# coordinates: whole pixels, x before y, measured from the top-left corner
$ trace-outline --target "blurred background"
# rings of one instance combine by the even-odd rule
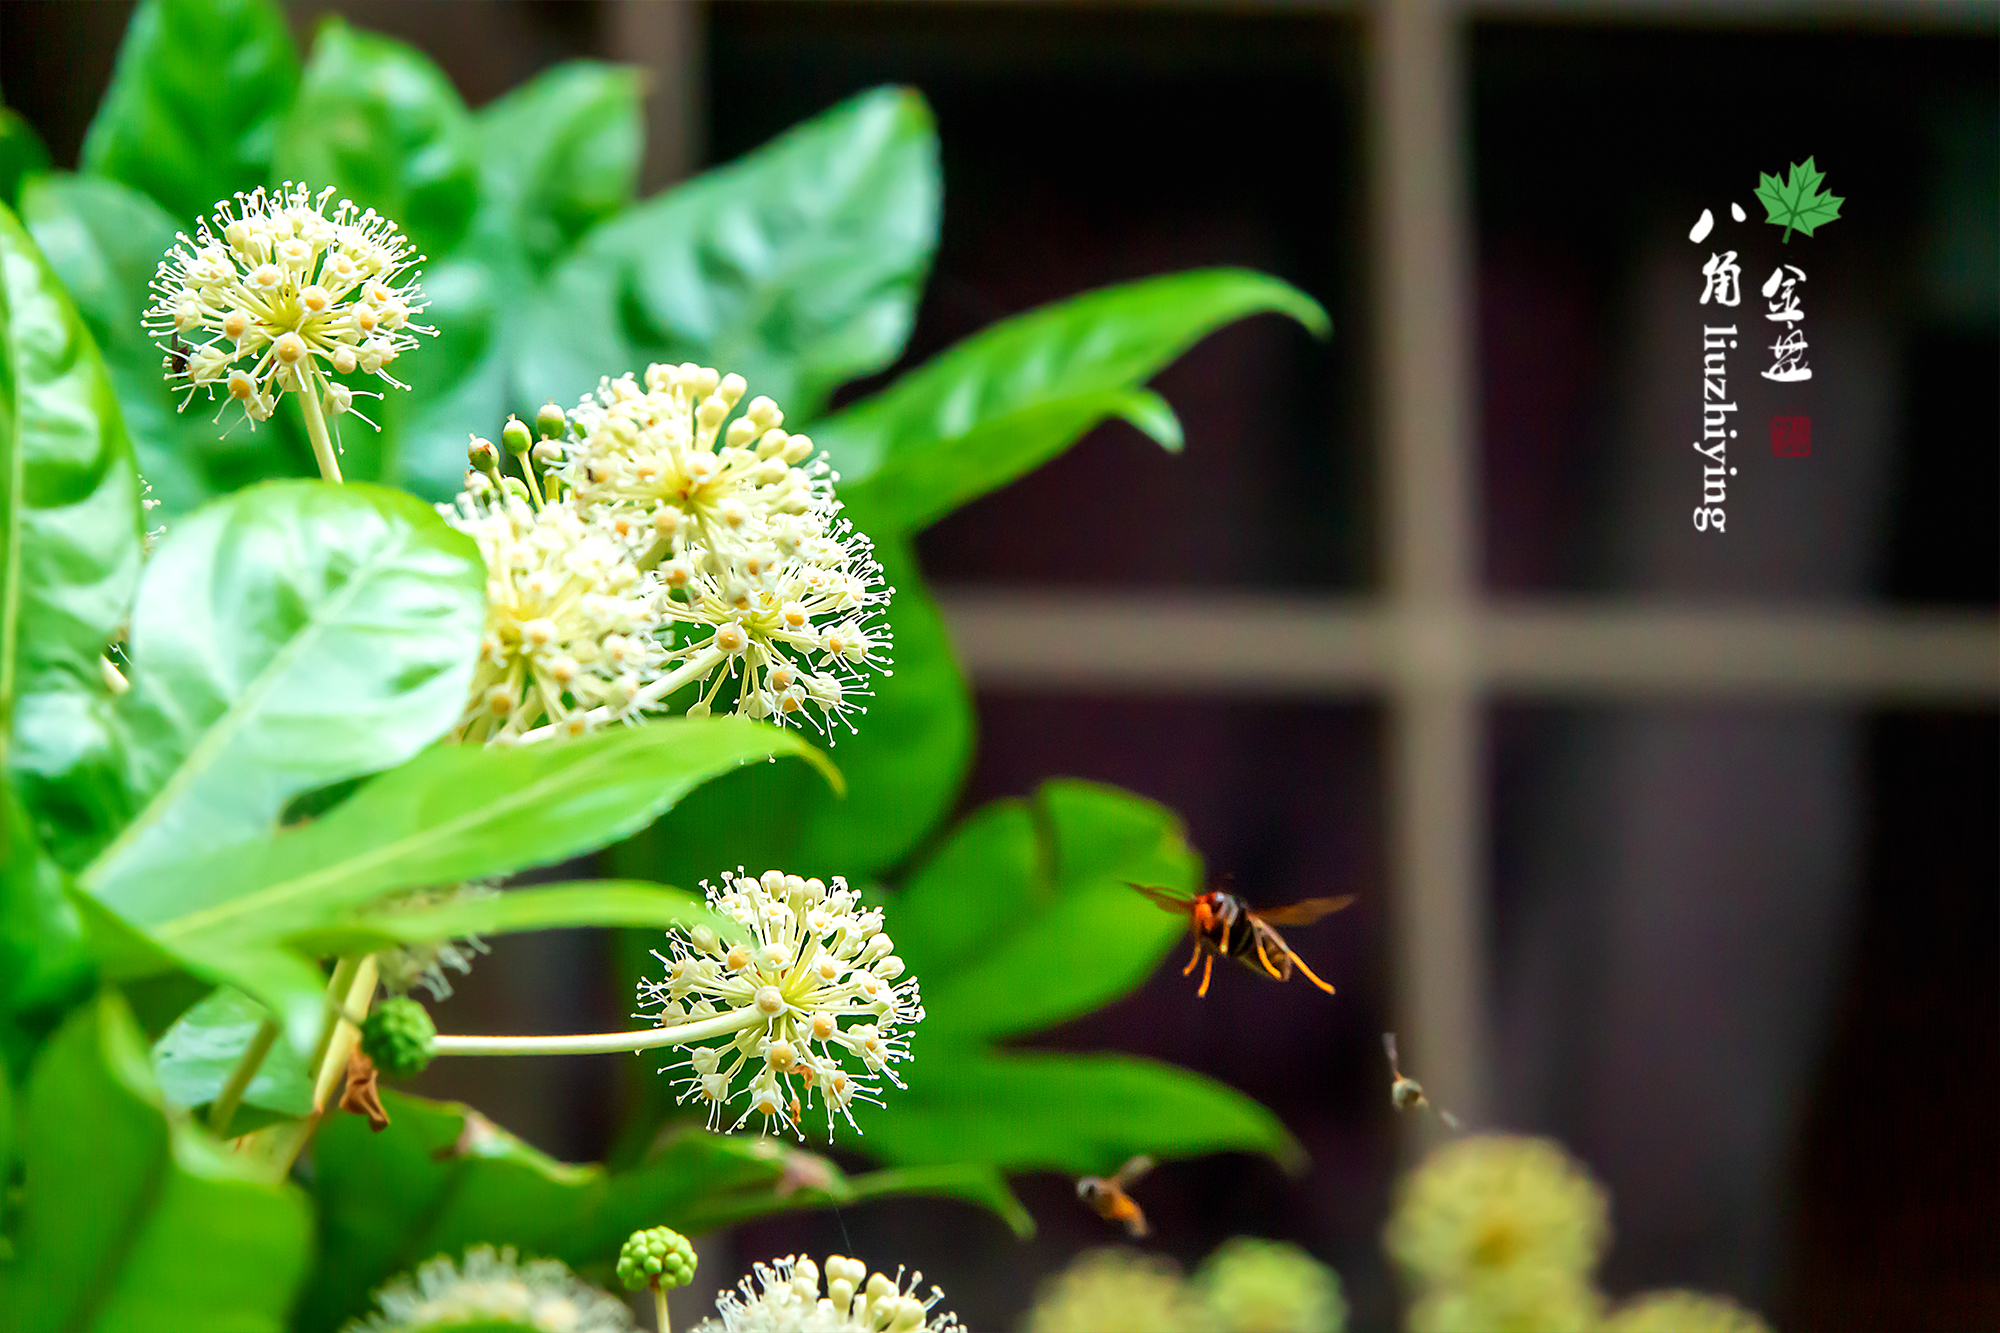
[[[1065,774],[1113,782],[1178,809],[1205,858],[1256,905],[1354,891],[1362,905],[1292,939],[1339,997],[1224,974],[1203,1002],[1171,967],[1135,996],[1049,1038],[1066,1048],[1132,1050],[1204,1070],[1271,1105],[1313,1155],[1303,1178],[1236,1155],[1167,1164],[1141,1190],[1161,1250],[1189,1265],[1232,1233],[1294,1239],[1340,1270],[1361,1329],[1392,1326],[1395,1294],[1378,1245],[1393,1175],[1427,1134],[1391,1112],[1379,1033],[1399,1028],[1410,1073],[1474,1124],[1556,1135],[1610,1187],[1616,1233],[1606,1288],[1692,1286],[1731,1294],[1787,1328],[2000,1328],[2000,652],[2000,6],[1969,3],[1063,3],[316,1],[288,6],[302,45],[327,12],[419,45],[476,106],[563,58],[603,57],[649,68],[647,192],[733,157],[864,87],[905,82],[930,100],[943,144],[944,239],[903,369],[1002,316],[1103,284],[1204,264],[1263,268],[1316,295],[1335,319],[1328,343],[1267,317],[1215,334],[1159,378],[1189,437],[1178,458],[1114,423],[1038,474],[943,521],[919,542],[979,699],[980,738],[961,810]],[[1026,1245],[971,1209],[895,1202],[768,1223],[706,1248],[703,1278],[801,1248],[923,1268],[971,1328],[1011,1327],[1046,1274],[1111,1234],[1055,1176],[1017,1182],[1042,1230]],[[1752,337],[1730,363],[1739,413],[1725,535],[1696,533],[1703,260],[1723,247],[1742,252],[1745,321],[1761,322],[1755,286],[1778,261],[1801,265],[1812,381],[1769,384]],[[69,167],[109,74],[128,4],[0,5],[0,86]],[[575,933],[503,941],[448,1005],[456,1030],[598,1030],[627,1011],[603,939]],[[572,1160],[606,1152],[632,1071],[616,1061],[441,1064],[418,1090],[472,1099],[531,1142]],[[1780,245],[1751,189],[1811,154],[1844,204],[1838,222]],[[1813,418],[1810,457],[1774,457],[1764,431],[1773,414]],[[1687,234],[1705,208],[1720,222],[1699,246]]]

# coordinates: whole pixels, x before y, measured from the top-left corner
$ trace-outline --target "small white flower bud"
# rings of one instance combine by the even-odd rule
[[[754,1001],[759,1011],[769,1015],[774,1015],[784,1011],[786,1003],[782,994],[777,987],[767,985],[757,989],[754,995]]]
[[[336,347],[332,356],[332,364],[336,372],[343,374],[353,373],[358,363],[357,351],[350,345],[343,344]]]

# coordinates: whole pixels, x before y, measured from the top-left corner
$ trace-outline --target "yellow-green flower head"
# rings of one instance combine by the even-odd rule
[[[329,377],[361,372],[406,389],[389,368],[417,343],[414,335],[436,332],[412,321],[427,305],[411,267],[421,261],[393,222],[342,199],[329,215],[332,187],[313,195],[306,185],[289,183],[274,194],[261,189],[218,204],[213,217],[199,222],[193,239],[182,233],[157,270],[144,323],[167,353],[168,380],[193,389],[221,390],[254,421],[269,418],[279,391],[311,392],[331,417],[352,410],[356,390]]]
[[[932,1313],[944,1294],[933,1285],[928,1296],[917,1296],[922,1273],[912,1273],[906,1283],[900,1268],[895,1280],[879,1272],[870,1276],[861,1261],[829,1255],[824,1269],[825,1287],[822,1295],[820,1267],[806,1256],[793,1256],[753,1265],[753,1278],[742,1279],[736,1291],[719,1295],[716,1315],[697,1326],[695,1333],[940,1333],[961,1328],[954,1315]]]
[[[1337,1274],[1296,1245],[1237,1236],[1229,1240],[1202,1262],[1192,1281],[1213,1316],[1219,1333],[1343,1333],[1348,1310]]]
[[[1043,1284],[1024,1324],[1027,1333],[1218,1333],[1219,1327],[1206,1305],[1184,1281],[1170,1261],[1119,1247],[1085,1252],[1063,1272]]]
[[[727,1128],[739,1128],[754,1114],[762,1117],[762,1128],[783,1127],[803,1137],[798,1121],[817,1096],[825,1101],[829,1134],[837,1111],[853,1128],[852,1105],[858,1100],[879,1104],[877,1076],[903,1087],[893,1065],[909,1056],[906,1028],[924,1018],[916,979],[908,976],[882,926],[882,909],[860,907],[859,896],[838,876],[829,883],[772,870],[753,880],[739,869],[716,886],[703,881],[710,907],[744,927],[746,939],[731,944],[703,925],[668,933],[672,957],[654,954],[667,968],[665,979],[640,982],[639,999],[665,1027],[736,1011],[750,1020],[723,1045],[692,1047],[678,1099],[707,1103],[709,1128],[719,1128],[740,1081],[745,1107]]]
[[[1770,1333],[1770,1326],[1757,1315],[1725,1299],[1686,1291],[1673,1290],[1643,1294],[1622,1305],[1600,1327],[1600,1333]]]
[[[469,975],[474,957],[490,952],[489,946],[476,934],[462,937],[403,942],[378,950],[375,955],[383,987],[393,995],[402,995],[421,985],[436,1000],[448,999],[453,992],[446,970]],[[373,910],[391,914],[423,911],[449,902],[495,896],[498,891],[495,881],[469,881],[449,886],[430,886],[404,891],[377,905]]]
[[[438,509],[450,524],[475,539],[487,568],[488,621],[460,735],[468,741],[514,740],[546,724],[572,734],[628,717],[645,704],[640,692],[660,676],[669,658],[658,637],[664,626],[660,580],[638,563],[649,537],[629,528],[622,530],[607,511],[580,508],[566,498],[535,508],[517,495],[488,487]]]
[[[783,412],[768,397],[756,397],[734,421],[728,421],[748,388],[743,377],[688,363],[678,366],[651,364],[645,372],[643,390],[630,373],[616,380],[607,378],[569,414],[571,439],[566,448],[560,476],[585,502],[630,507],[648,516],[676,555],[691,549],[716,552],[771,546],[786,554],[823,537],[835,507],[832,471],[807,437],[782,430]]]
[[[462,1266],[443,1255],[426,1262],[411,1275],[399,1276],[374,1294],[379,1311],[346,1325],[343,1333],[438,1333],[469,1328],[522,1330],[526,1333],[632,1333],[637,1328],[622,1300],[582,1282],[560,1263],[549,1259],[518,1263],[514,1250],[481,1246],[466,1252]]]
[[[1587,1281],[1576,1275],[1546,1270],[1536,1273],[1515,1274],[1503,1280],[1490,1280],[1460,1288],[1441,1288],[1426,1293],[1413,1302],[1404,1325],[1408,1333],[1597,1333],[1602,1301]]]
[[[1609,1232],[1606,1195],[1583,1169],[1550,1140],[1485,1134],[1457,1139],[1439,1148],[1400,1183],[1385,1238],[1389,1253],[1420,1286],[1457,1287],[1526,1275],[1557,1273],[1586,1279],[1602,1252]]]

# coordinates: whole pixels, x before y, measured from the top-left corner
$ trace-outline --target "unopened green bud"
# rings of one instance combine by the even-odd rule
[[[425,1008],[416,1000],[402,996],[386,999],[369,1014],[362,1030],[361,1047],[383,1075],[396,1080],[412,1077],[423,1070],[431,1060],[435,1048],[436,1029]]]
[[[646,1287],[664,1290],[685,1285],[691,1281],[696,1265],[694,1251],[688,1239],[672,1229],[663,1226],[633,1232],[623,1244],[616,1265],[617,1277],[627,1289],[635,1290]]]
[[[561,407],[552,402],[545,403],[536,413],[536,430],[545,439],[558,439],[564,434],[566,426],[566,415]]]
[[[499,460],[498,451],[490,440],[478,437],[473,437],[469,446],[467,457],[471,467],[481,473],[491,473],[497,469]]]
[[[545,466],[551,466],[561,463],[563,456],[561,445],[551,440],[543,440],[535,445],[532,454],[534,461]]]
[[[534,441],[532,431],[517,418],[510,416],[502,432],[503,443],[510,454],[517,456],[527,453]]]

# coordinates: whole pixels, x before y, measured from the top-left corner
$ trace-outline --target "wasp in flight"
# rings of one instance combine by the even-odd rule
[[[1091,1176],[1080,1178],[1076,1184],[1077,1197],[1105,1220],[1121,1223],[1131,1238],[1143,1238],[1149,1234],[1149,1227],[1142,1209],[1126,1192],[1156,1165],[1150,1156],[1136,1156],[1127,1161],[1114,1176],[1108,1179]]]
[[[1251,970],[1280,981],[1290,980],[1295,967],[1319,988],[1332,995],[1335,988],[1317,976],[1284,941],[1275,927],[1310,924],[1353,903],[1353,895],[1307,899],[1284,907],[1261,911],[1252,910],[1242,899],[1218,887],[1196,896],[1163,887],[1144,886],[1127,880],[1127,884],[1167,911],[1187,916],[1196,946],[1182,975],[1191,975],[1198,962],[1203,968],[1197,995],[1206,997],[1215,957],[1233,958]]]
[[[1438,1107],[1429,1101],[1421,1085],[1415,1080],[1404,1075],[1400,1070],[1396,1034],[1383,1033],[1383,1042],[1392,1075],[1391,1097],[1393,1105],[1400,1111],[1416,1108],[1430,1108],[1450,1130],[1459,1131],[1462,1127],[1458,1119],[1450,1112]]]

